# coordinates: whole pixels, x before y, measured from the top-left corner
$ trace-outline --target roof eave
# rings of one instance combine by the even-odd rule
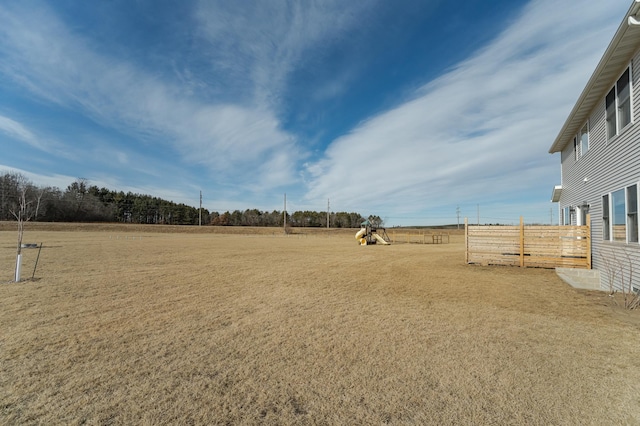
[[[632,41],[637,45],[635,51],[623,59],[615,56],[617,50],[622,41],[629,39],[628,32],[632,23],[630,17],[634,19],[640,8],[640,0],[635,0],[623,20],[580,96],[551,147],[549,153],[561,152],[577,133],[577,127],[582,126],[596,104],[604,95],[604,91],[608,89],[631,58],[640,44],[640,38],[637,33]],[[634,25],[631,31],[635,33],[636,31],[640,32],[640,28]],[[608,76],[605,82],[603,76]]]
[[[562,190],[562,185],[555,185],[552,192],[551,202],[559,202],[561,196]]]

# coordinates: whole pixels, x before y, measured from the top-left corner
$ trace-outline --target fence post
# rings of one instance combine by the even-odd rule
[[[520,267],[524,267],[524,223],[523,216],[521,216],[520,219]]]
[[[468,264],[469,262],[469,253],[468,234],[468,220],[466,216],[464,220],[465,234],[465,263]]]
[[[591,224],[590,214],[587,214],[586,217],[586,255],[587,269],[591,270],[592,268],[591,257],[591,228],[590,224]]]

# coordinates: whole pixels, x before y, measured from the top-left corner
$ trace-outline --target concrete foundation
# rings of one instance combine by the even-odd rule
[[[562,268],[556,268],[556,272],[559,277],[574,288],[593,290],[606,291],[601,287],[600,280],[600,275],[599,271],[586,269]]]

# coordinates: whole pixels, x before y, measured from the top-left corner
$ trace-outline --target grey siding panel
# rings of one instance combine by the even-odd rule
[[[613,257],[608,262],[620,262],[627,264],[627,254],[634,269],[634,285],[640,289],[640,245],[636,243],[623,244],[603,241],[602,216],[602,196],[609,193],[640,182],[640,54],[636,53],[631,65],[632,69],[632,123],[616,137],[607,142],[606,135],[605,106],[604,97],[590,116],[589,151],[576,161],[573,152],[573,143],[569,144],[562,153],[562,183],[563,189],[559,206],[561,210],[566,206],[581,206],[586,200],[591,215],[592,237],[592,263],[594,268],[601,271],[601,283],[604,289],[608,287],[606,265],[602,255]],[[614,285],[620,287],[620,281]],[[585,176],[589,181],[584,181]]]

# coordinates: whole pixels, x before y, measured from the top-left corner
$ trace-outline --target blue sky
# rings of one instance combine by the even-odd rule
[[[208,210],[283,209],[283,195],[287,193],[287,210],[326,210],[329,198],[332,210],[380,215],[388,226],[456,223],[457,215],[485,223],[517,223],[521,214],[527,222],[557,222],[557,207],[549,201],[552,189],[560,180],[560,157],[547,152],[630,5],[630,0],[434,1],[180,1],[157,0],[86,2],[56,0],[52,2],[0,2],[0,172],[19,171],[37,184],[65,187],[80,177],[99,187],[148,194],[197,207],[201,190]]]

